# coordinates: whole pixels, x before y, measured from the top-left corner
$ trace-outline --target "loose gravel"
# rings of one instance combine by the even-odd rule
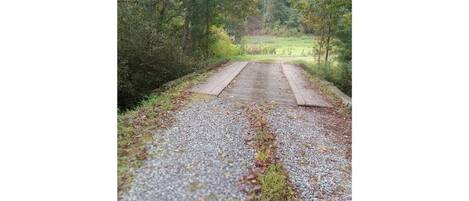
[[[154,143],[150,147],[152,159],[146,161],[142,168],[135,171],[135,179],[130,190],[121,200],[128,201],[185,200],[245,200],[246,196],[241,190],[239,183],[240,178],[247,172],[249,167],[253,166],[254,150],[245,145],[244,138],[249,129],[247,120],[242,114],[242,109],[235,103],[218,98],[195,103],[181,109],[176,115],[176,123],[170,129],[154,132]]]
[[[321,126],[319,117],[320,113],[307,108],[295,107],[276,107],[267,116],[269,126],[276,135],[278,142],[278,156],[285,168],[293,185],[297,192],[298,196],[301,200],[352,200],[351,177],[351,161],[346,156],[347,150],[352,148],[350,145],[336,143],[328,136],[330,131]]]
[[[246,145],[245,139],[253,137],[247,133],[252,133],[248,120],[244,114],[239,98],[223,95],[218,98],[198,101],[184,107],[175,114],[175,123],[169,129],[155,131],[153,142],[149,147],[151,156],[140,169],[133,170],[135,177],[131,189],[120,200],[127,201],[190,200],[246,200],[247,196],[242,189],[246,188],[240,181],[254,165],[254,156],[255,150]],[[298,107],[285,103],[274,108],[265,115],[268,123],[268,127],[275,136],[278,142],[277,155],[279,161],[283,166],[300,200],[308,201],[313,200],[326,200],[341,201],[352,200],[351,176],[351,144],[336,142],[332,137],[341,132],[339,127],[350,128],[349,123],[330,124],[334,119],[329,122],[326,113],[309,108]],[[273,91],[276,85],[261,76],[256,82],[268,90],[281,94],[289,92],[284,90]],[[244,101],[263,101],[254,96]],[[241,87],[242,83],[232,85]]]

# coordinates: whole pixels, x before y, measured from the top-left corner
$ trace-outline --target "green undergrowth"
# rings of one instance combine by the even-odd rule
[[[149,96],[136,107],[130,110],[118,114],[118,191],[119,195],[128,190],[133,179],[132,170],[141,166],[144,160],[148,159],[149,154],[145,146],[153,140],[151,131],[160,128],[169,127],[173,120],[170,112],[177,109],[184,104],[188,102],[189,96],[188,89],[195,84],[206,79],[212,73],[204,71],[193,73],[166,84],[162,89],[157,90]]]
[[[304,64],[301,62],[296,62],[305,69],[305,76],[316,86],[318,86],[318,89],[331,100],[334,105],[337,106],[339,113],[346,116],[350,116],[352,112],[352,108],[347,106],[343,104],[341,100],[332,90],[329,85],[324,83],[324,78],[323,78],[319,76],[313,71]]]
[[[222,58],[236,55],[240,55],[241,51],[239,45],[234,44],[232,40],[230,38],[228,34],[224,29],[220,27],[213,26],[209,29],[212,34],[212,42],[209,47],[211,54],[216,58]]]
[[[289,63],[299,64],[301,66],[310,74],[321,79],[326,80],[332,83],[344,93],[351,97],[352,93],[352,70],[351,63],[346,63],[332,62],[328,65],[322,64],[314,64],[313,62],[309,62],[302,60],[295,60]]]

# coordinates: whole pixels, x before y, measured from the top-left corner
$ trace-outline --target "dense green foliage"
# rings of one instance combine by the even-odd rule
[[[351,96],[352,84],[351,80],[352,72],[352,4],[351,0],[295,0],[294,5],[301,13],[301,21],[308,27],[310,27],[314,35],[316,45],[315,50],[315,57],[316,64],[313,68],[326,79],[332,82],[347,94]],[[337,63],[331,62],[334,59]]]
[[[352,94],[352,78],[351,76],[352,66],[350,62],[346,63],[340,63],[340,62],[335,65],[327,64],[317,64],[311,63],[307,64],[299,62],[306,65],[306,67],[310,69],[313,73],[321,78],[333,83],[337,87],[343,92],[349,96],[353,95]]]
[[[292,35],[297,34],[302,32],[299,19],[299,13],[294,9],[292,7],[290,0],[263,0],[262,8],[263,14],[264,24],[264,28],[268,34],[269,33],[279,35]]]
[[[315,69],[322,72],[328,80],[333,82],[345,91],[351,91],[351,64],[352,56],[351,45],[351,0],[241,0],[237,1],[225,0],[120,0],[118,4],[118,105],[121,110],[133,106],[147,96],[151,91],[160,87],[167,82],[204,67],[210,61],[216,58],[234,57],[244,54],[255,57],[268,55],[287,58],[299,57],[313,59],[317,63]],[[276,38],[271,41],[287,41],[274,46],[275,42],[263,41],[266,37],[252,38],[250,42],[242,42],[242,38],[247,30],[247,19],[254,16],[260,19],[263,34],[291,37]],[[299,39],[291,39],[293,35]],[[332,76],[329,72],[336,72]],[[302,43],[297,45],[295,41]]]
[[[129,106],[137,102],[150,91],[154,89],[167,81],[175,78],[189,72],[196,66],[193,60],[184,54],[176,30],[181,27],[181,19],[172,16],[178,12],[174,10],[171,15],[167,14],[160,15],[163,11],[162,5],[155,2],[147,1],[119,1],[118,8],[118,103],[121,108]],[[175,34],[170,34],[171,29]]]
[[[256,11],[257,0],[242,0],[238,1],[222,0],[123,0],[118,2],[118,107],[123,109],[133,106],[141,100],[153,90],[165,83],[202,67],[212,58],[218,58],[240,54],[238,47],[233,44],[235,39],[239,40],[244,33],[244,29],[247,17]]]
[[[210,54],[214,56],[216,58],[221,58],[231,56],[239,55],[241,51],[240,47],[239,46],[232,43],[232,41],[227,33],[224,29],[214,26],[212,26],[210,30],[210,31],[212,35],[212,41],[209,46]]]
[[[346,55],[348,50],[346,48],[351,46],[351,0],[296,0],[295,5],[302,14],[302,20],[311,27],[315,36],[317,44],[316,51],[317,59],[317,63],[328,63],[332,48],[333,43],[335,43],[341,48],[338,48],[338,52],[342,59],[351,60],[351,56]]]

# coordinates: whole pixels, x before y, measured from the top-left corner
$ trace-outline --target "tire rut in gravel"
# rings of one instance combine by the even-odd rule
[[[239,180],[253,164],[254,151],[247,146],[244,141],[244,136],[249,130],[246,118],[242,114],[242,110],[234,103],[219,98],[192,104],[180,110],[176,115],[176,122],[170,129],[154,132],[154,142],[150,147],[153,158],[145,162],[143,167],[135,171],[136,177],[132,187],[122,200],[127,201],[181,200],[245,200],[246,196],[239,186]]]
[[[278,141],[278,156],[283,164],[296,191],[300,200],[352,200],[351,193],[351,159],[347,157],[347,153],[351,151],[351,146],[344,144],[334,142],[329,135],[330,131],[322,127],[320,117],[321,113],[308,108],[294,107],[296,108],[280,107],[276,107],[267,116],[269,126],[273,129]]]

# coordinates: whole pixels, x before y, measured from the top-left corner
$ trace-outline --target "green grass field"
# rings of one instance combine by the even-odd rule
[[[345,93],[351,96],[351,69],[349,74],[340,66],[340,62],[335,59],[336,56],[333,50],[331,53],[329,63],[326,65],[317,64],[314,53],[315,43],[312,35],[304,35],[302,36],[281,37],[275,36],[245,36],[242,40],[241,45],[241,55],[230,57],[231,60],[246,61],[251,61],[275,63],[285,62],[304,65],[307,68],[311,69],[313,73],[321,78],[333,83]]]
[[[313,58],[314,44],[312,36],[304,35],[306,36],[294,37],[288,37],[266,36],[247,36],[243,38],[241,44],[244,55],[239,59],[244,58],[248,60],[265,61],[276,61],[280,60],[285,61],[301,60],[308,61],[312,61]]]

